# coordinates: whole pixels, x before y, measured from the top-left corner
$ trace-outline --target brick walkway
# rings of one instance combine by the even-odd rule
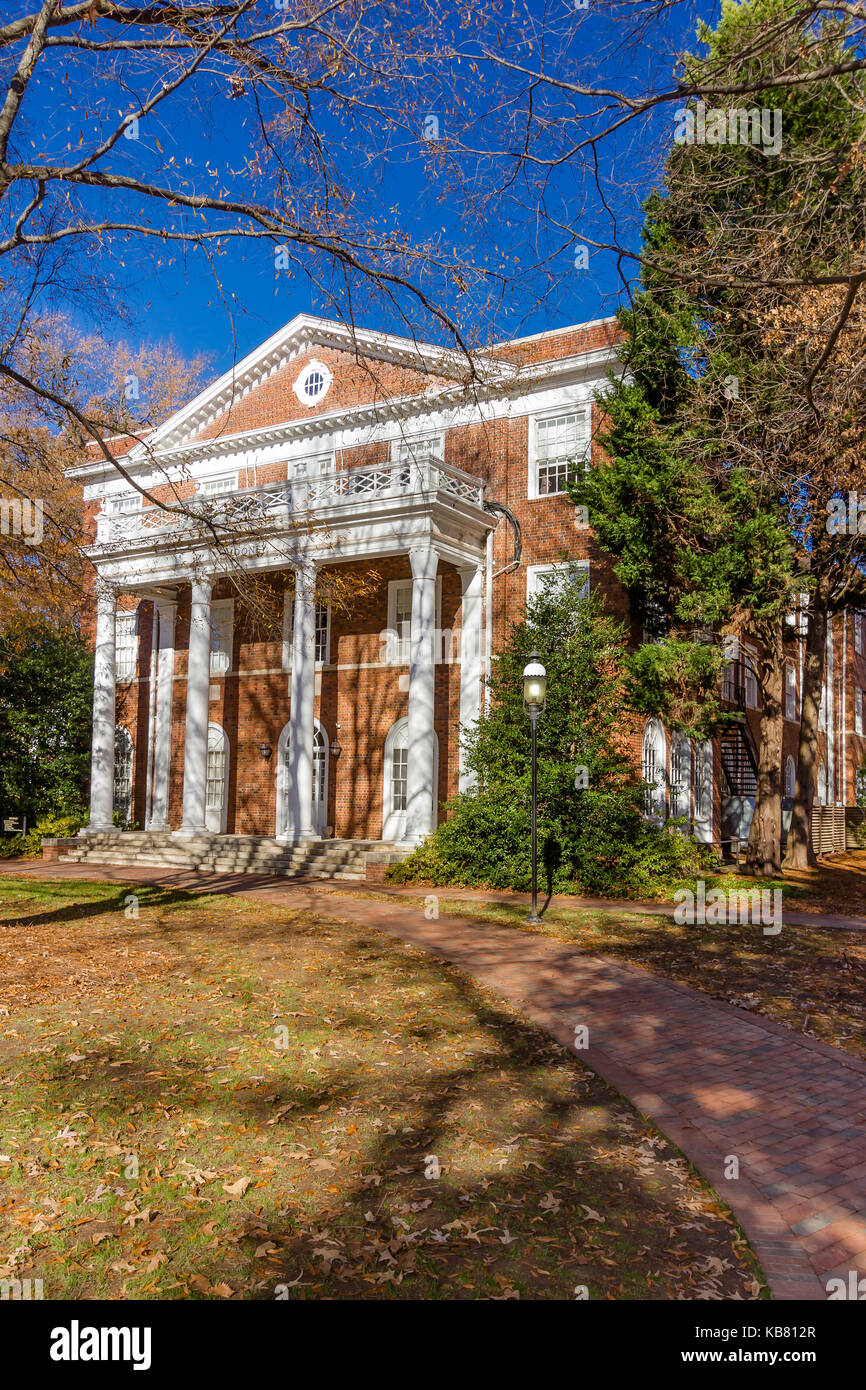
[[[512,928],[455,917],[425,920],[420,902],[367,900],[326,885],[249,875],[227,875],[85,865],[7,864],[1,871],[38,876],[154,883],[168,887],[237,894],[368,925],[440,954],[513,1002],[563,1044],[574,1048],[576,1028],[588,1029],[588,1048],[577,1055],[642,1111],[685,1152],[728,1203],[748,1235],[777,1299],[823,1299],[829,1277],[866,1276],[866,1063],[766,1020],[644,971]],[[732,1158],[738,1161],[739,1177],[729,1178]]]

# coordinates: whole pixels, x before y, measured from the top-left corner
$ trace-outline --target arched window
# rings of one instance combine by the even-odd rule
[[[125,728],[117,726],[115,730],[114,787],[113,810],[120,814],[125,823],[130,822],[132,807],[134,747],[132,738]]]
[[[664,819],[666,811],[665,779],[666,759],[666,741],[663,727],[658,719],[650,719],[644,729],[642,753],[642,777],[646,787],[645,811],[648,817],[655,819]]]
[[[784,795],[786,798],[793,799],[795,793],[796,775],[796,766],[792,757],[788,756],[785,763],[784,786]]]
[[[205,818],[207,829],[213,833],[220,834],[225,833],[227,814],[228,741],[224,730],[217,724],[211,722],[208,726],[207,770],[206,791],[206,814]]]
[[[827,782],[827,773],[825,763],[819,762],[817,770],[817,779],[816,800],[817,804],[823,806],[827,804],[827,795],[828,791]]]
[[[795,666],[789,661],[785,667],[785,718],[792,721],[797,720],[797,675]]]
[[[312,804],[312,823],[317,832],[322,833],[327,819],[327,796],[328,748],[327,741],[322,726],[316,721],[313,739],[313,781]]]
[[[290,721],[284,726],[278,741],[276,775],[276,838],[286,838],[295,832],[300,815],[293,796],[289,766],[291,727]],[[318,719],[314,723],[312,755],[312,825],[317,834],[323,834],[327,823],[329,763],[329,747],[327,733]]]
[[[403,838],[406,832],[406,815],[408,804],[408,772],[409,760],[408,737],[408,718],[397,721],[387,735],[385,746],[383,796],[383,817],[382,840],[397,841]],[[438,803],[438,739],[434,731],[434,755],[432,825],[436,826]]]
[[[709,739],[695,742],[694,751],[694,817],[696,837],[703,841],[710,841],[712,837],[713,805],[713,745]]]
[[[672,735],[671,744],[670,807],[670,817],[689,818],[691,810],[690,802],[691,782],[691,742],[685,735],[679,733]]]

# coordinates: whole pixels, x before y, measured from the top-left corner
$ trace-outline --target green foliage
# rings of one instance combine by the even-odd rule
[[[0,839],[0,858],[17,857],[40,857],[42,850],[42,837],[65,838],[74,836],[85,822],[86,814],[83,810],[76,813],[53,816],[41,816],[25,836],[17,835]]]
[[[5,815],[24,815],[31,821],[41,816],[76,815],[84,804],[88,777],[92,695],[92,657],[82,639],[70,629],[57,631],[44,624],[7,631],[0,636],[0,811]]]
[[[633,772],[626,741],[632,719],[627,694],[624,633],[621,625],[602,613],[598,598],[578,598],[584,575],[576,567],[567,578],[548,585],[528,603],[525,620],[513,626],[507,645],[496,660],[491,679],[491,708],[467,738],[467,762],[477,777],[477,789],[460,795],[449,805],[447,818],[424,844],[389,873],[393,880],[525,890],[530,887],[531,725],[522,705],[522,671],[534,646],[548,672],[548,704],[538,723],[539,884],[544,891],[579,890],[592,894],[615,895],[658,892],[670,877],[680,877],[699,861],[699,850],[686,835],[661,832],[642,820],[643,788]],[[586,768],[586,786],[575,786],[579,767]]]

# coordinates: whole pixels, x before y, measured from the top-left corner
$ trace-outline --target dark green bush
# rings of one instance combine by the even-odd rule
[[[530,841],[531,751],[530,724],[522,705],[522,669],[535,645],[548,671],[548,704],[538,724],[538,810],[539,886],[542,891],[580,891],[594,896],[649,896],[664,893],[666,886],[704,870],[713,859],[682,830],[649,826],[641,814],[644,790],[628,756],[628,733],[636,722],[627,697],[624,629],[602,613],[597,599],[578,597],[584,575],[573,570],[571,580],[546,588],[528,604],[526,619],[515,626],[491,676],[491,708],[467,739],[467,760],[478,780],[478,788],[453,800],[436,832],[406,860],[389,870],[392,881],[528,890],[531,880]],[[575,786],[577,766],[587,768],[586,786]]]

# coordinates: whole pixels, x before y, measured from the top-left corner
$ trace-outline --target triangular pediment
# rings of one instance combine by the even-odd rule
[[[150,437],[149,448],[158,452],[200,441],[293,422],[339,415],[343,411],[425,396],[470,380],[472,373],[466,355],[424,342],[358,328],[308,315],[299,315],[170,418]],[[489,375],[507,377],[514,371],[510,365],[479,358],[474,365]]]

